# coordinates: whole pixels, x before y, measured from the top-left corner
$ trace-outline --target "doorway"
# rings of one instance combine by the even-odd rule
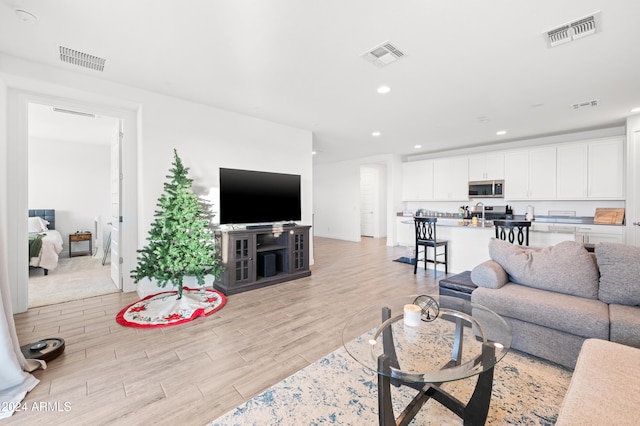
[[[109,224],[113,222],[112,201],[114,197],[113,181],[116,176],[115,200],[119,200],[120,150],[122,121],[118,118],[99,115],[81,106],[58,107],[50,104],[30,102],[28,106],[27,197],[29,209],[56,209],[56,228],[62,240],[63,250],[59,253],[57,267],[46,275],[40,270],[30,269],[28,289],[28,308],[79,299],[120,291],[122,287],[118,262],[110,262],[110,253],[104,253],[105,243],[112,234]],[[90,235],[87,241],[73,242],[71,236],[77,233]],[[114,267],[117,274],[111,274]]]
[[[626,240],[627,244],[631,245],[640,246],[640,143],[640,116],[635,116],[627,119],[627,153],[628,157],[627,164],[628,171],[627,176],[627,198],[626,225],[627,231]]]
[[[386,166],[379,164],[369,164],[360,166],[360,220],[361,236],[377,238],[386,237],[387,234],[385,208],[387,203],[386,178]]]

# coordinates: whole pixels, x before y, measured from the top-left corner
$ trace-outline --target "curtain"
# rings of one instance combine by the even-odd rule
[[[7,256],[5,235],[0,235],[0,419],[11,416],[28,391],[34,388],[40,381],[25,371],[33,371],[39,368],[46,368],[46,364],[42,361],[25,359],[21,351],[16,332],[11,302],[9,282],[7,268]],[[0,230],[6,230],[4,223],[0,215]]]

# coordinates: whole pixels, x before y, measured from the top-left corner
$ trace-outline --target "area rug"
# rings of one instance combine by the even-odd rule
[[[394,260],[394,262],[404,263],[413,265],[415,263],[415,259],[413,258],[405,257],[401,257],[399,258]]]
[[[183,287],[182,299],[177,299],[177,290],[164,292],[148,296],[122,309],[116,316],[116,321],[121,325],[140,328],[150,328],[171,326],[181,324],[192,320],[198,317],[210,315],[222,308],[226,303],[226,297],[221,293],[212,289],[194,289]]]
[[[61,303],[114,293],[121,291],[110,278],[110,265],[103,266],[100,259],[89,256],[79,256],[71,258],[59,258],[58,267],[45,276],[41,269],[30,269],[28,287],[28,307],[32,308]]]
[[[341,348],[303,369],[213,421],[209,426],[256,425],[378,425],[377,376],[351,358],[344,349]],[[562,400],[570,382],[572,372],[559,366],[522,353],[511,351],[499,362],[494,371],[494,383],[487,425],[551,425],[555,423]],[[410,424],[415,425],[462,425],[461,419],[434,401],[428,401]],[[463,401],[467,401],[473,390],[477,378],[473,377],[460,381],[445,383],[442,387]],[[394,410],[396,417],[415,395],[416,391],[405,387],[392,388]]]

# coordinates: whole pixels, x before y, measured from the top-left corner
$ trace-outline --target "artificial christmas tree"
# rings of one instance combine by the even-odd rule
[[[204,285],[206,275],[212,275],[218,278],[223,268],[218,262],[214,240],[208,225],[208,220],[197,196],[191,189],[192,181],[187,175],[189,169],[184,167],[174,148],[174,159],[170,175],[166,177],[171,180],[164,184],[164,192],[158,200],[159,209],[154,213],[155,218],[147,239],[148,245],[139,251],[138,266],[130,273],[136,284],[143,278],[155,279],[158,286],[164,288],[169,281],[178,289],[178,299],[182,298],[183,280],[185,276],[194,276],[200,286]]]

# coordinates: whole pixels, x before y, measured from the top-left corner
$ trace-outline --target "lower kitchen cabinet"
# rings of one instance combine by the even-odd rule
[[[625,243],[625,227],[617,225],[594,225],[592,226],[585,226],[577,227],[576,232],[576,240],[584,243],[595,244],[603,242]]]

